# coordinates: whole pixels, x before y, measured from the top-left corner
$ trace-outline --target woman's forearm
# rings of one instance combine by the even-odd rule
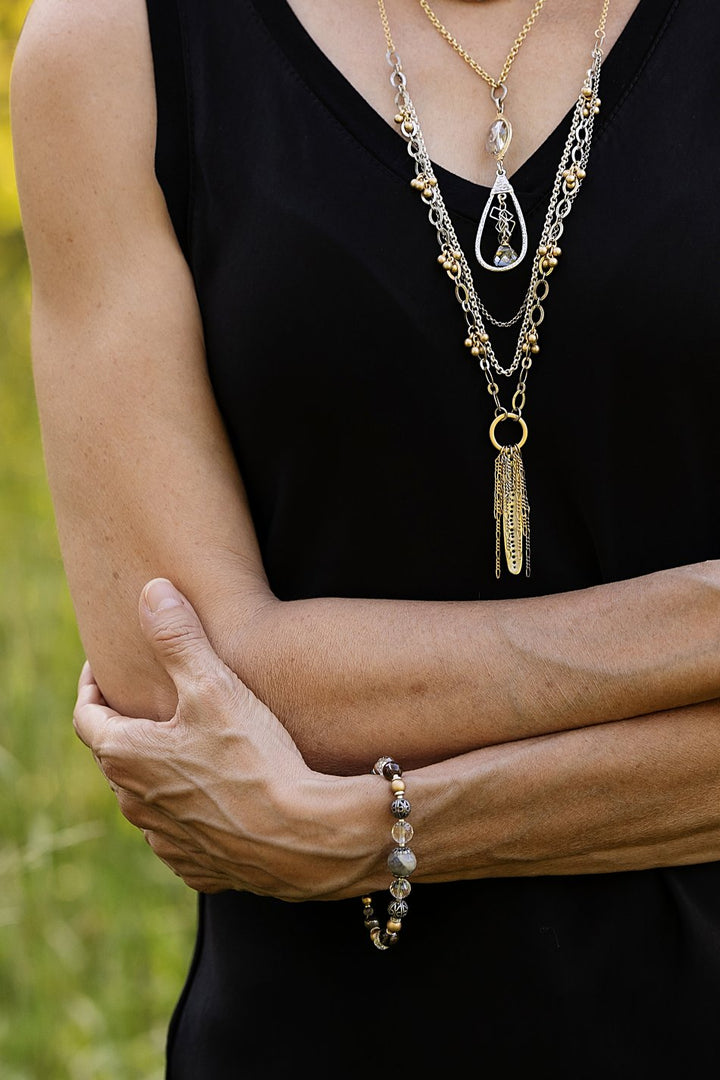
[[[143,633],[178,692],[178,709],[170,724],[125,718],[106,706],[88,670],[81,678],[75,716],[77,733],[93,751],[127,818],[144,831],[154,851],[192,886],[206,892],[237,888],[289,900],[338,899],[387,889],[391,815],[386,781],[370,774],[371,760],[357,777],[330,776],[309,769],[281,723],[219,660],[192,608],[171,586],[154,583],[140,609]],[[661,713],[487,748],[405,773],[418,866],[412,880],[418,884],[485,877],[584,874],[698,863],[720,859],[720,700]]]
[[[413,843],[419,859],[416,880],[435,881],[483,877],[598,873],[705,862],[720,859],[720,702],[716,701],[664,713],[482,750],[408,774],[407,780],[417,838]]]
[[[720,563],[713,561],[575,592],[523,600],[449,603],[330,599],[268,604],[257,618],[240,623],[229,613],[215,612],[215,638],[222,657],[282,719],[312,768],[339,773],[357,772],[382,751],[396,753],[413,767],[488,746],[640,715],[720,697]]]

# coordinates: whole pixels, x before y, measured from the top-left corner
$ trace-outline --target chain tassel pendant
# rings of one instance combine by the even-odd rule
[[[508,572],[518,576],[525,565],[525,576],[530,577],[530,531],[529,508],[524,467],[521,451],[527,436],[527,428],[524,421],[516,414],[506,413],[495,418],[490,430],[490,438],[498,453],[495,463],[494,490],[494,514],[496,525],[495,571],[497,579],[501,577],[503,549]],[[516,421],[522,425],[522,435],[518,444],[502,445],[495,440],[495,429],[498,423],[507,419]]]

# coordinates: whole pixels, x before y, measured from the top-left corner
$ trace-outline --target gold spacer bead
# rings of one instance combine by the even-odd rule
[[[423,194],[425,198],[429,198],[433,195],[433,191],[431,187],[425,187],[423,191]]]
[[[473,346],[473,340],[470,338],[466,338],[464,342],[465,347],[470,348],[474,347]]]
[[[450,272],[450,269],[451,271],[453,265],[454,264],[447,260],[443,262],[443,267],[446,271]]]
[[[481,333],[480,336],[480,341],[484,344],[488,343],[489,341],[489,335],[486,333]]]
[[[562,254],[562,251],[560,247],[556,246],[552,248],[552,252],[553,256],[557,258]]]
[[[372,904],[372,900],[371,897],[367,896],[363,896],[361,899],[362,903],[367,906]]]
[[[388,920],[386,927],[388,933],[398,933],[402,929],[402,925],[400,921],[394,920]]]
[[[440,254],[437,258],[437,260],[438,264],[443,265],[445,264],[446,258],[444,254]]]
[[[538,254],[542,256],[546,255],[548,250],[546,246],[540,246],[538,249]],[[563,171],[563,176],[567,176],[567,171]]]
[[[591,87],[587,86],[584,86],[581,92],[584,97],[588,98],[592,97],[593,92]]]
[[[589,108],[585,107],[584,109],[583,107],[582,113],[583,117],[587,117],[586,118],[590,116],[590,112]]]
[[[527,335],[527,339],[530,344],[536,343],[538,339],[536,332],[529,332]]]
[[[531,353],[535,354],[539,353],[540,349],[539,345],[535,344],[531,346]]]
[[[405,120],[405,116],[401,113],[397,113],[394,117],[394,119],[395,123],[400,124]]]
[[[471,354],[476,357],[480,355],[480,350],[478,346],[473,346],[471,349]]]
[[[547,259],[547,261],[548,265],[552,268],[556,267],[558,263],[558,262],[557,258],[553,257],[551,257]]]

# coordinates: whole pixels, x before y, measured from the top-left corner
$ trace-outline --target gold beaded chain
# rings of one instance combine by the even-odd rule
[[[444,25],[425,0],[419,0],[419,4],[434,27],[462,59],[482,78],[496,91],[505,84],[512,65],[523,43],[545,4],[545,0],[537,0],[522,28],[515,40],[506,58],[500,74],[496,80],[470,55]]]

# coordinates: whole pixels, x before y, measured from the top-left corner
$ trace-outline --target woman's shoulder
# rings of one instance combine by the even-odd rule
[[[68,120],[78,119],[90,93],[98,103],[118,96],[128,98],[148,91],[148,72],[152,72],[146,0],[34,0],[27,14],[14,54],[11,84],[13,101],[29,95],[39,103],[70,106]]]
[[[14,56],[10,92],[11,114],[17,182],[26,237],[34,273],[47,264],[56,279],[60,252],[86,253],[88,264],[108,248],[109,229],[121,227],[122,218],[138,214],[153,198],[156,116],[153,68],[144,0],[35,0],[28,14]]]

